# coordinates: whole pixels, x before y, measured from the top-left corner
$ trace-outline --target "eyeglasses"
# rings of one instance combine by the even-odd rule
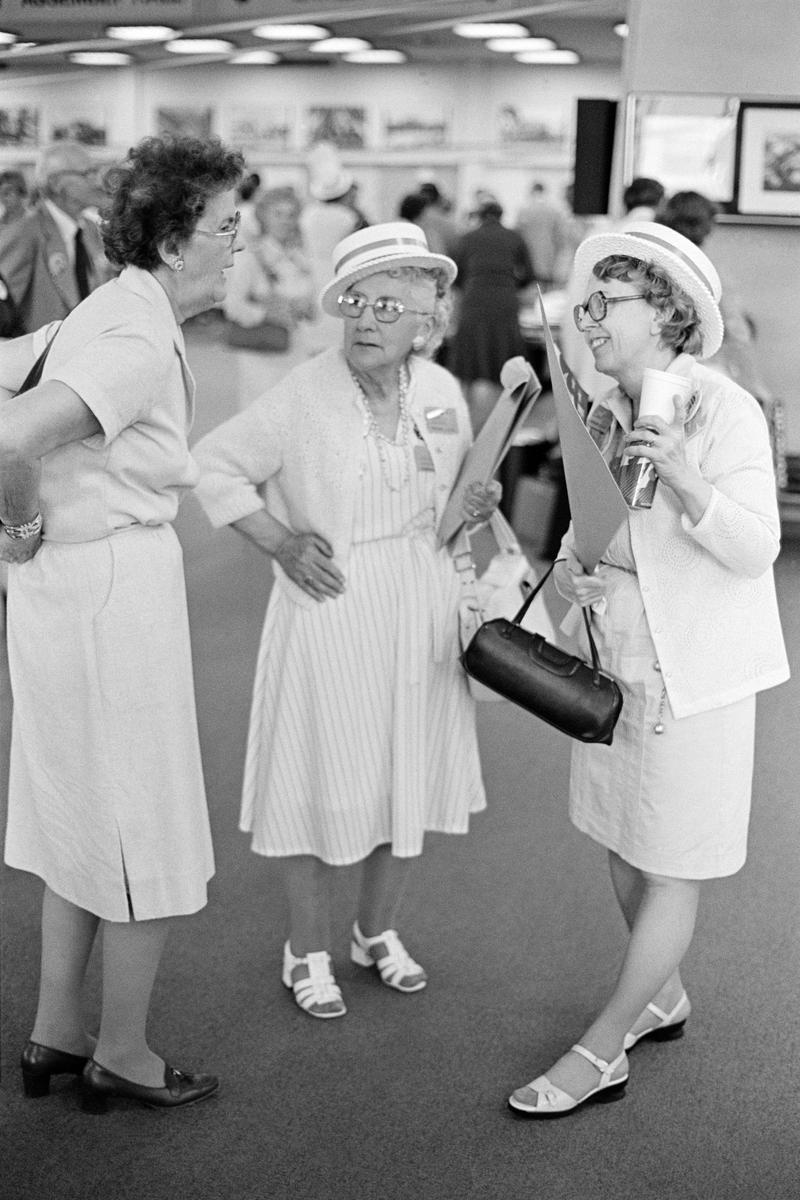
[[[360,317],[367,308],[372,308],[376,321],[383,323],[395,323],[403,313],[407,312],[428,316],[433,315],[428,311],[411,309],[398,299],[390,297],[379,297],[373,302],[369,303],[364,295],[357,293],[350,293],[338,296],[337,301],[338,308],[343,315],[349,318],[356,319]]]
[[[608,305],[631,300],[647,299],[642,293],[628,296],[608,297],[601,291],[596,291],[589,296],[585,304],[574,305],[573,312],[574,322],[579,330],[583,330],[583,322],[587,315],[595,322],[601,322],[607,315]]]
[[[239,230],[241,219],[241,215],[240,211],[236,210],[232,219],[226,222],[225,227],[215,231],[207,230],[197,227],[194,232],[211,236],[230,239],[231,245],[235,240]]]

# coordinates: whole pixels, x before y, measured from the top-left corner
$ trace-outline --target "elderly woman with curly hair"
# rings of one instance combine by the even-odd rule
[[[51,335],[40,385],[0,408],[0,558],[10,563],[8,609],[9,654],[14,704],[6,862],[40,877],[45,882],[39,1002],[34,1027],[20,1060],[26,1095],[44,1096],[54,1074],[82,1074],[83,1107],[102,1110],[113,1095],[167,1108],[202,1099],[217,1089],[216,1077],[177,1071],[147,1044],[146,1025],[150,996],[171,919],[203,908],[213,860],[198,742],[181,551],[171,524],[180,500],[199,475],[186,443],[195,397],[180,324],[223,299],[239,226],[233,199],[243,160],[217,142],[143,140],[107,178],[109,200],[103,232],[107,256],[122,272],[83,301]],[[89,954],[99,936],[103,955],[101,1020],[96,1041],[85,1032],[81,993]]]
[[[458,659],[457,622],[459,583],[451,556],[437,545],[435,529],[471,439],[467,410],[454,377],[427,359],[446,329],[455,263],[429,251],[423,231],[408,222],[392,222],[357,231],[334,249],[335,275],[320,295],[323,311],[340,319],[344,343],[295,368],[280,384],[200,442],[195,451],[203,473],[197,494],[215,526],[231,525],[272,558],[277,568],[257,662],[240,825],[251,834],[253,852],[278,860],[288,895],[289,927],[283,955],[283,981],[305,1013],[318,1018],[342,1017],[347,1009],[331,969],[330,882],[336,867],[363,863],[357,917],[351,929],[351,959],[364,967],[376,966],[385,986],[409,994],[425,988],[427,973],[409,955],[395,928],[398,906],[427,831],[466,833],[470,814],[485,808],[471,698]],[[467,496],[465,518],[476,521],[491,514],[499,488],[476,486]]]

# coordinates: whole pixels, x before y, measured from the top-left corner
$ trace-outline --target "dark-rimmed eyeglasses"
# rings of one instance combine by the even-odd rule
[[[428,316],[433,315],[428,311],[411,309],[398,299],[390,297],[379,297],[373,302],[368,302],[365,296],[359,293],[340,294],[337,299],[337,305],[343,316],[355,319],[360,317],[367,308],[372,308],[376,321],[383,323],[395,323],[404,312]]]
[[[233,217],[225,223],[221,229],[215,231],[207,230],[196,227],[194,232],[210,236],[222,238],[228,238],[233,244],[239,230],[241,219],[241,214],[237,209]]]
[[[583,330],[583,323],[587,315],[594,322],[600,322],[606,317],[609,305],[621,302],[647,298],[642,294],[638,294],[626,296],[608,297],[601,291],[595,291],[588,298],[585,304],[574,305],[573,312],[574,322],[579,330]]]

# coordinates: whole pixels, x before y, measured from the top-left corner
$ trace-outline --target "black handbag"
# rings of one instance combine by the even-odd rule
[[[551,645],[542,636],[521,628],[521,623],[531,603],[553,571],[554,562],[512,619],[498,618],[482,624],[461,656],[462,665],[469,675],[564,733],[581,741],[611,744],[623,702],[622,692],[614,679],[602,671],[587,612],[582,609],[591,652],[592,665]]]

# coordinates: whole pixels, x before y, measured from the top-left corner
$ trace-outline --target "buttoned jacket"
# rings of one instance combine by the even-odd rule
[[[233,522],[266,506],[269,513],[296,533],[317,532],[330,541],[337,566],[346,574],[351,544],[359,473],[366,464],[364,418],[357,404],[356,390],[341,349],[329,349],[295,368],[275,387],[254,401],[248,408],[202,439],[192,451],[202,472],[196,494],[215,528]],[[407,404],[417,432],[429,450],[435,475],[435,519],[438,524],[464,456],[472,440],[468,412],[457,382],[447,371],[427,360],[411,357]],[[301,606],[310,607],[316,602],[290,580],[276,563],[276,580]],[[454,422],[452,432],[440,427],[449,423],[427,418],[436,410],[452,411]],[[265,500],[258,490],[263,483]]]
[[[780,528],[774,471],[766,420],[753,397],[727,378],[682,354],[670,365],[670,371],[691,378],[693,390],[684,428],[687,460],[711,486],[711,498],[699,522],[692,524],[674,492],[662,482],[657,488],[652,509],[629,513],[630,536],[644,608],[672,711],[677,719],[728,704],[788,679],[789,671],[779,618],[772,566],[780,549]],[[589,431],[609,461],[619,443],[619,431],[631,429],[630,403],[616,387],[596,400],[587,419]],[[571,527],[560,552],[575,563]]]
[[[25,330],[31,332],[50,322],[63,319],[79,302],[75,272],[61,232],[44,204],[38,204],[31,212],[6,230],[0,231],[0,269],[18,308]],[[102,242],[98,229],[92,221],[81,221],[85,245],[91,262],[90,283],[93,288],[109,279],[113,273],[103,251]]]

